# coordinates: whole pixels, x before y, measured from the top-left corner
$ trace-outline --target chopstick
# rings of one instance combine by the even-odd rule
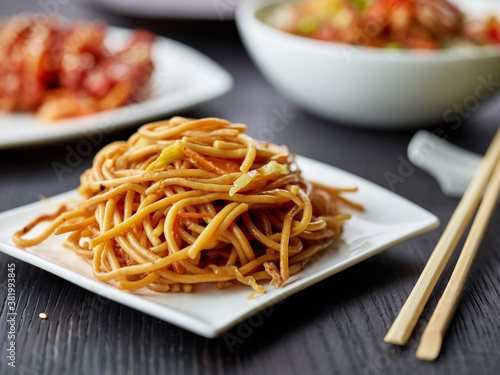
[[[433,361],[438,357],[444,337],[460,300],[462,293],[470,273],[478,251],[498,202],[498,198],[500,191],[500,160],[499,160],[480,206],[478,210],[463,248],[451,277],[445,290],[422,336],[416,355],[420,360]]]
[[[442,235],[430,257],[416,284],[393,324],[385,336],[384,341],[395,344],[402,345],[406,344],[431,293],[445,266],[480,202],[483,193],[500,156],[500,128],[499,128],[486,153],[475,175],[459,203]]]

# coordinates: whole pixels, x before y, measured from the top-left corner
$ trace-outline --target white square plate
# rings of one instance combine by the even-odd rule
[[[152,49],[152,58],[155,68],[150,80],[151,92],[148,98],[144,101],[115,109],[81,117],[75,117],[54,122],[45,122],[30,113],[18,113],[0,114],[0,148],[40,144],[86,137],[92,140],[98,139],[97,135],[108,133],[114,130],[156,118],[185,110],[222,95],[230,90],[232,86],[232,78],[227,72],[214,62],[199,52],[183,44],[163,37],[157,36]],[[130,34],[130,30],[115,28],[110,28],[107,35],[106,44],[116,48],[124,44]]]
[[[53,236],[39,245],[25,250],[16,247],[11,240],[12,234],[36,216],[46,212],[53,212],[60,203],[66,200],[77,198],[77,193],[73,191],[52,198],[47,202],[38,202],[0,214],[0,250],[7,254],[46,270],[88,290],[206,337],[215,337],[255,313],[315,283],[374,255],[391,246],[434,228],[440,223],[437,217],[411,202],[377,185],[337,168],[299,156],[297,162],[306,178],[332,186],[359,187],[359,192],[352,195],[352,199],[364,205],[367,211],[355,214],[345,226],[341,247],[326,250],[306,265],[302,271],[295,275],[279,290],[265,283],[266,294],[247,300],[251,290],[248,286],[229,285],[226,289],[220,290],[213,285],[197,285],[191,294],[177,293],[162,294],[146,290],[134,292],[121,291],[108,284],[94,280],[90,265],[70,250],[63,248],[64,237]]]

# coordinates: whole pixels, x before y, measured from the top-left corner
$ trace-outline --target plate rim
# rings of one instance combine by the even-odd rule
[[[175,19],[188,20],[211,21],[230,21],[234,20],[234,12],[236,5],[226,1],[214,0],[210,9],[206,5],[204,0],[193,1],[195,6],[188,7],[183,6],[184,2],[176,1],[164,1],[155,7],[149,6],[145,6],[141,7],[137,6],[130,1],[121,6],[117,1],[113,1],[107,0],[103,1],[97,0],[86,0],[90,5],[99,7],[112,13],[126,15],[134,15],[150,19]]]

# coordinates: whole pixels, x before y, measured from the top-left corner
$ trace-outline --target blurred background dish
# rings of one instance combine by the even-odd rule
[[[119,129],[188,109],[223,95],[232,88],[232,77],[226,70],[198,51],[176,41],[157,36],[152,48],[152,58],[155,68],[150,80],[151,92],[145,100],[114,109],[78,117],[74,117],[49,123],[45,122],[32,113],[26,112],[0,113],[0,149],[31,145],[48,144],[80,138],[102,138],[103,134]],[[106,43],[112,45],[120,45],[130,36],[131,30],[113,27],[108,30]]]
[[[114,13],[150,18],[174,18],[187,19],[210,20],[228,20],[234,18],[234,11],[238,0],[215,0],[211,1],[201,0],[186,0],[182,1],[176,0],[144,0],[140,1],[130,0],[80,0],[88,3],[93,6],[103,8]]]
[[[155,35],[145,30],[133,30],[119,47],[116,41],[108,46],[106,40],[109,31],[106,24],[101,21],[93,22],[78,20],[70,24],[57,17],[48,17],[42,13],[20,15],[0,20],[0,61],[4,62],[0,66],[0,113],[30,112],[48,122],[110,110],[144,100],[148,97],[151,91],[151,76],[154,71],[151,51],[155,42]]]
[[[288,1],[280,0],[255,0],[241,3],[236,12],[236,21],[244,43],[255,63],[270,82],[287,97],[316,115],[330,120],[346,122],[355,126],[385,129],[399,129],[431,124],[454,119],[456,106],[461,104],[476,108],[496,91],[500,77],[500,48],[493,46],[475,46],[459,47],[437,51],[380,49],[311,39],[281,31],[270,25],[270,20],[276,7]],[[484,1],[462,1],[454,1],[468,16],[479,17],[491,14],[500,15],[500,2]]]

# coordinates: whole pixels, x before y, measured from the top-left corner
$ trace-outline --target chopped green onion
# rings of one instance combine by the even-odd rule
[[[298,29],[301,34],[309,34],[315,31],[319,28],[320,24],[318,20],[313,17],[308,16],[304,16],[306,17],[301,18],[298,23]]]
[[[367,5],[367,0],[352,0],[352,1],[357,8],[361,10],[365,8]]]
[[[403,45],[399,44],[401,43],[394,42],[390,42],[385,45],[385,48],[389,49],[393,49],[398,50],[404,49]]]

